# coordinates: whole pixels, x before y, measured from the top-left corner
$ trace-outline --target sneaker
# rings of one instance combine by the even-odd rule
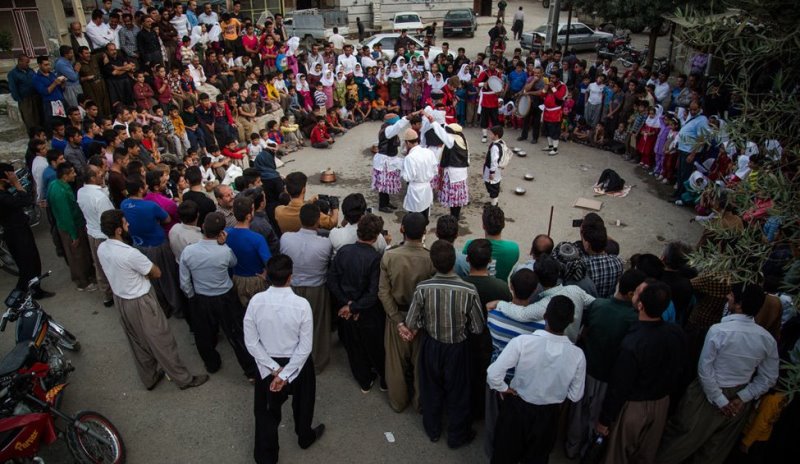
[[[554,148],[550,150],[548,154],[550,156],[554,156],[558,155],[558,150],[555,148]]]
[[[674,204],[677,206],[683,206],[684,204],[682,200],[676,200]]]
[[[384,378],[382,378],[380,379],[379,388],[381,392],[386,392],[388,391],[388,387]]]
[[[481,143],[487,143],[487,139],[488,140],[486,136],[483,136],[481,139]]]
[[[553,150],[553,146],[548,145],[547,147],[540,149],[543,151],[549,151]]]
[[[96,284],[92,283],[91,283],[84,287],[79,287],[76,289],[80,292],[85,292],[83,291],[89,292],[93,292],[97,290],[98,288]]]
[[[201,386],[209,380],[209,376],[206,374],[197,376],[193,376],[190,382],[188,384],[178,387],[182,390],[195,387]]]
[[[374,378],[370,383],[368,387],[364,388],[365,387],[361,387],[361,392],[364,394],[368,394],[371,390],[374,385]]]

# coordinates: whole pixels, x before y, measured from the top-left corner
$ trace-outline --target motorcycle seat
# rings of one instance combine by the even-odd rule
[[[17,371],[25,364],[29,357],[31,344],[28,340],[17,344],[12,351],[5,355],[0,362],[0,377],[4,377]]]

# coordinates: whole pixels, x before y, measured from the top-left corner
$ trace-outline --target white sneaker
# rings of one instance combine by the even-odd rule
[[[88,292],[93,292],[97,290],[98,288],[96,284],[92,283],[90,283],[86,287],[80,288],[82,287],[77,287],[77,290],[81,292],[85,291]]]
[[[554,148],[550,150],[548,154],[549,156],[553,156],[558,155],[558,150]]]
[[[483,143],[487,143],[487,139],[488,141],[487,137],[483,136],[481,139],[482,144]]]
[[[551,151],[554,149],[553,146],[548,146],[541,149],[541,150],[546,152]]]
[[[679,206],[683,206],[684,204],[682,200],[676,200],[675,203],[675,205]]]

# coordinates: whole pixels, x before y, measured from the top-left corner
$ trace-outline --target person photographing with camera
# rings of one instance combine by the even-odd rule
[[[299,231],[302,227],[300,217],[300,210],[306,202],[305,197],[308,178],[303,172],[294,172],[287,175],[285,179],[286,190],[291,199],[288,205],[278,206],[275,210],[275,218],[282,233]],[[328,213],[320,213],[319,227],[328,230],[335,228],[339,220],[339,201],[338,197],[330,196],[324,196],[324,198],[330,208]],[[317,200],[323,199],[323,195],[312,197],[311,202],[317,202]]]

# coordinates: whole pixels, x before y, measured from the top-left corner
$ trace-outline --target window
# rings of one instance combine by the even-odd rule
[[[579,35],[590,35],[594,32],[590,29],[584,25],[573,25],[572,28],[572,34]]]
[[[396,38],[392,37],[386,37],[382,39],[379,42],[383,50],[393,50],[395,44]]]
[[[7,31],[12,35],[12,46],[11,50],[0,52],[0,58],[10,58],[23,53],[29,56],[48,54],[47,46],[39,19],[39,14],[35,0],[1,0],[0,5],[0,30]]]

